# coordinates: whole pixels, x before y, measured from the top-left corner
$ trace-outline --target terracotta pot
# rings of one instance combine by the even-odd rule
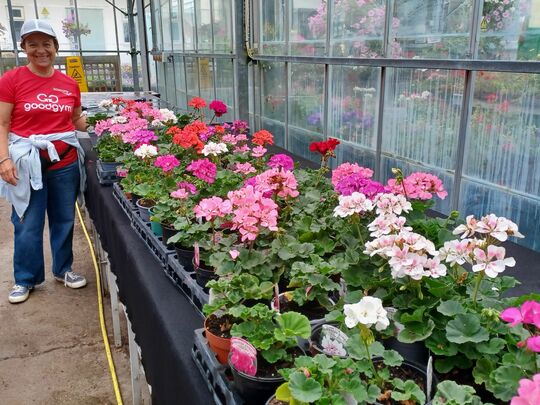
[[[217,336],[211,333],[208,329],[206,324],[208,318],[206,318],[204,324],[206,337],[211,350],[215,353],[218,360],[221,364],[227,364],[230,350],[230,338],[225,338]]]

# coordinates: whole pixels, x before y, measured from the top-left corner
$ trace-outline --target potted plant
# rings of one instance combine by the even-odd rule
[[[283,367],[292,365],[294,357],[303,354],[298,345],[298,338],[307,339],[311,333],[311,327],[309,321],[305,316],[295,312],[279,313],[270,309],[267,305],[259,303],[251,307],[239,305],[229,309],[229,313],[240,320],[231,330],[232,336],[243,337],[257,349],[257,365],[254,375],[249,375],[236,369],[234,364],[230,363],[235,381],[235,385],[247,403],[264,403],[283,380],[278,370]]]

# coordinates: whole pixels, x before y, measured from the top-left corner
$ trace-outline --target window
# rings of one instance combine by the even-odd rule
[[[24,11],[24,7],[12,7],[13,23],[15,31],[15,36],[18,40],[20,37],[20,33],[25,17]]]

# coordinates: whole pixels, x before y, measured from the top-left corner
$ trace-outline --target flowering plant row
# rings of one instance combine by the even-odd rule
[[[200,253],[196,262],[214,268],[217,279],[210,282],[212,301],[204,308],[207,315],[218,311],[232,319],[224,332],[248,340],[258,352],[258,366],[274,367],[287,380],[277,396],[305,402],[328,403],[350,394],[356,401],[369,403],[390,398],[399,403],[423,403],[429,399],[416,382],[395,377],[392,370],[402,364],[402,356],[380,344],[392,336],[405,343],[422,342],[435,357],[435,370],[450,379],[458,368],[469,370],[470,384],[487,390],[494,399],[507,401],[517,394],[520,379],[533,378],[539,367],[539,305],[536,299],[502,298],[502,294],[517,282],[501,274],[516,263],[501,245],[510,238],[523,237],[514,222],[494,214],[459,221],[456,211],[445,218],[427,216],[434,199],[448,196],[441,181],[433,174],[417,172],[406,175],[397,169],[385,184],[374,180],[374,171],[355,163],[342,163],[331,171],[328,164],[340,142],[333,138],[310,144],[310,150],[322,157],[319,169],[299,168],[288,154],[269,154],[267,148],[273,145],[273,135],[264,129],[249,136],[246,122],[212,123],[226,112],[226,105],[216,100],[208,105],[214,116],[205,123],[206,101],[197,97],[188,103],[194,111],[180,116],[166,110],[153,109],[149,104],[119,100],[104,101],[103,107],[117,110],[114,116],[96,124],[97,135],[115,137],[129,147],[120,158],[123,189],[154,201],[153,219],[178,231],[167,241],[185,249],[195,247]],[[336,323],[348,340],[344,344],[325,337],[324,346],[348,361],[298,358],[296,337],[310,337],[310,317]],[[458,401],[455,386],[444,384],[435,398]],[[334,381],[313,374],[323,369],[326,376],[336,373]],[[462,388],[474,398],[474,389]],[[371,361],[381,356],[382,364]],[[237,366],[258,373],[251,367]]]

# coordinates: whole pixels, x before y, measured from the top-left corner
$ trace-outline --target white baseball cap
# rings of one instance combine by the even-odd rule
[[[48,35],[56,39],[56,35],[53,29],[49,23],[43,20],[36,19],[32,19],[24,22],[21,28],[20,35],[22,40],[26,35],[36,32],[40,32]]]

